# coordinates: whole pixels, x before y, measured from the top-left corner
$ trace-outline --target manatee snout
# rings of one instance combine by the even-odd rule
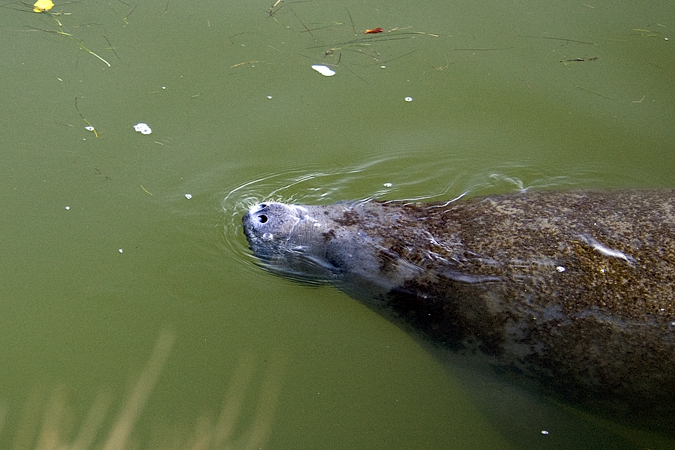
[[[261,203],[251,207],[243,217],[244,231],[247,237],[250,235],[261,234],[260,232],[269,227],[270,218],[274,219],[274,207],[270,208],[270,205],[266,203]]]
[[[253,250],[257,253],[256,250],[264,250],[264,247],[259,249],[257,247],[262,245],[263,241],[268,246],[275,242],[280,243],[289,238],[293,230],[300,220],[297,213],[298,208],[280,203],[271,202],[269,203],[262,203],[252,206],[243,218],[244,232]]]
[[[323,227],[311,214],[307,208],[296,205],[291,205],[274,202],[264,202],[251,207],[243,218],[244,233],[251,249],[267,269],[295,278],[326,279],[327,264],[325,262],[325,240],[321,235]]]

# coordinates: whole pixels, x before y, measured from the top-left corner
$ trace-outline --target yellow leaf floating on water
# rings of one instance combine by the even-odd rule
[[[42,12],[50,10],[54,5],[52,1],[50,0],[39,0],[34,4],[34,8],[33,11],[36,12]]]

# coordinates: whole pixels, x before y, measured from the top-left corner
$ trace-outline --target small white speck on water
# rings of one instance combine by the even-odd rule
[[[152,130],[151,129],[148,125],[147,123],[139,123],[135,125],[134,126],[135,131],[139,132],[142,134],[146,135],[151,134]]]
[[[405,101],[408,102],[412,102],[413,100],[413,98],[411,97],[405,97]]]
[[[70,210],[70,206],[65,206],[65,208],[67,211]]]
[[[270,94],[269,96],[268,94],[267,99],[271,99],[270,100],[273,98]]]
[[[188,193],[186,193],[185,196],[185,198],[189,200],[190,199],[192,198],[192,195]]]
[[[393,187],[392,186],[392,183],[386,182],[388,183],[384,183],[383,186],[389,188]]]
[[[548,435],[549,433],[548,431],[544,430],[542,430],[541,433],[543,435]]]
[[[565,267],[561,266],[556,266],[556,270],[561,273],[565,271],[566,269]]]
[[[118,249],[119,253],[123,253],[123,249],[119,248],[121,249]]]

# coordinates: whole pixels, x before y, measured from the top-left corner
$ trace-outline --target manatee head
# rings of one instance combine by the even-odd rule
[[[365,301],[377,298],[402,283],[404,279],[410,277],[413,269],[405,264],[383,267],[381,257],[382,237],[368,232],[365,224],[375,218],[367,212],[373,212],[370,205],[347,202],[321,206],[295,205],[273,202],[264,202],[250,208],[243,218],[243,228],[251,250],[265,268],[279,274],[304,282],[329,282],[353,296]]]
[[[326,232],[326,225],[317,219],[317,207],[308,207],[272,202],[264,202],[251,207],[243,218],[243,227],[244,233],[254,254],[267,269],[295,279],[306,281],[330,281],[336,268],[326,260],[326,239],[321,234]]]

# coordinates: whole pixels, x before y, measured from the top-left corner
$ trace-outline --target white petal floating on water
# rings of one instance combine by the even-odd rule
[[[86,126],[85,129],[86,130],[91,132],[94,131],[94,127],[90,126]]]
[[[411,97],[405,97],[405,101],[408,102],[412,102],[413,100],[413,98]]]
[[[333,76],[336,72],[332,70],[327,66],[323,65],[312,65],[312,68],[316,71],[325,76]]]
[[[190,199],[192,198],[192,195],[188,193],[186,195],[185,193],[185,198],[189,200]]]
[[[152,131],[150,127],[145,123],[139,123],[135,125],[134,126],[135,131],[139,132],[145,135],[150,134],[151,134]]]

